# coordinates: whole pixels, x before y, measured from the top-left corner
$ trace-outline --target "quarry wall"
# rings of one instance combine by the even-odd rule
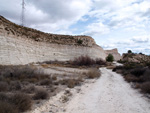
[[[105,59],[106,55],[106,54],[102,48],[96,45],[91,46],[93,47],[89,47],[70,45],[54,44],[42,42],[36,42],[30,39],[27,39],[19,37],[15,38],[16,37],[6,36],[2,36],[1,34],[0,39],[0,64],[5,65],[13,65],[26,64],[34,62],[40,62],[54,60],[65,61],[73,59],[76,57],[83,55],[87,55],[94,59],[96,58],[100,58]]]
[[[41,32],[33,29],[20,26],[13,23],[0,16],[0,65],[13,65],[26,64],[36,62],[40,62],[53,60],[64,61],[71,60],[82,55],[87,55],[94,59],[99,58],[105,59],[107,55],[108,52],[104,51],[100,46],[96,45],[94,39],[88,36],[78,36],[60,35],[50,34]]]

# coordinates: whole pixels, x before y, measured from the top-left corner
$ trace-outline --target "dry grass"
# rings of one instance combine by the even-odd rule
[[[91,58],[88,56],[82,56],[75,58],[72,62],[71,60],[71,64],[81,66],[85,66],[98,65],[106,65],[106,62],[105,61],[101,59],[97,59],[95,60]]]
[[[49,97],[49,95],[47,91],[45,90],[38,90],[33,97],[33,99],[37,100],[42,99],[43,100],[44,99],[48,99]]]
[[[30,96],[27,95],[22,93],[18,93],[14,94],[11,98],[11,102],[16,106],[17,106],[17,107],[20,112],[23,112],[31,109],[32,104],[32,100],[31,100]]]
[[[40,80],[40,85],[48,85],[52,84],[52,80],[50,79],[45,79],[41,81]]]
[[[2,92],[7,91],[8,91],[9,87],[9,86],[7,82],[0,81],[0,92],[4,91]]]
[[[94,69],[96,68],[89,70],[89,72],[85,75],[90,79],[97,78],[101,76],[100,70],[98,69]]]
[[[0,113],[19,113],[17,107],[16,109],[15,105],[12,104],[5,101],[0,101]]]
[[[5,93],[0,93],[0,112],[3,113],[18,113],[26,111],[31,109],[32,103],[32,99],[30,98],[31,97],[23,93],[16,93],[9,95]]]
[[[145,93],[149,93],[150,95],[150,82],[146,82],[144,83],[140,86],[141,90]]]
[[[118,66],[112,70],[115,71],[120,71],[121,73],[124,77],[127,82],[132,82],[134,84],[135,88],[139,88],[141,89],[143,93],[149,93],[150,95],[150,68],[145,65],[146,64],[140,63],[126,62],[124,66]]]

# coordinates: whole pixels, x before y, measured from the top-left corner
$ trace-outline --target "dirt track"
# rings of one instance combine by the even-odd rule
[[[121,76],[120,75],[113,72],[112,71],[105,68],[103,68],[101,69],[102,75],[95,83],[85,86],[81,88],[81,92],[75,95],[67,105],[65,108],[66,109],[66,113],[150,113],[150,102],[140,94],[139,93],[139,92],[131,88],[129,84],[125,82]]]

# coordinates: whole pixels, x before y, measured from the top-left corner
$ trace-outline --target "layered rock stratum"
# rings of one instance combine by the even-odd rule
[[[0,64],[3,65],[13,65],[26,64],[34,62],[40,62],[53,60],[64,61],[71,60],[82,55],[87,55],[94,59],[99,58],[105,59],[108,53],[112,53],[113,50],[107,51],[103,50],[103,48],[97,45],[92,37],[88,36],[78,36],[64,35],[60,35],[48,33],[46,33],[33,29],[17,25],[17,24],[13,23],[1,16],[0,17]],[[113,55],[114,55],[116,60],[120,59],[120,55],[117,50]]]

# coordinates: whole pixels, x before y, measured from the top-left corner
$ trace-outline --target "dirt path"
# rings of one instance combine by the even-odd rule
[[[150,113],[150,102],[135,90],[131,88],[129,84],[125,82],[121,76],[120,75],[113,72],[112,71],[105,68],[101,68],[102,75],[100,79],[98,79],[95,83],[83,86],[81,89],[80,93],[75,94],[71,100],[65,107],[66,111],[64,112],[69,113]]]

